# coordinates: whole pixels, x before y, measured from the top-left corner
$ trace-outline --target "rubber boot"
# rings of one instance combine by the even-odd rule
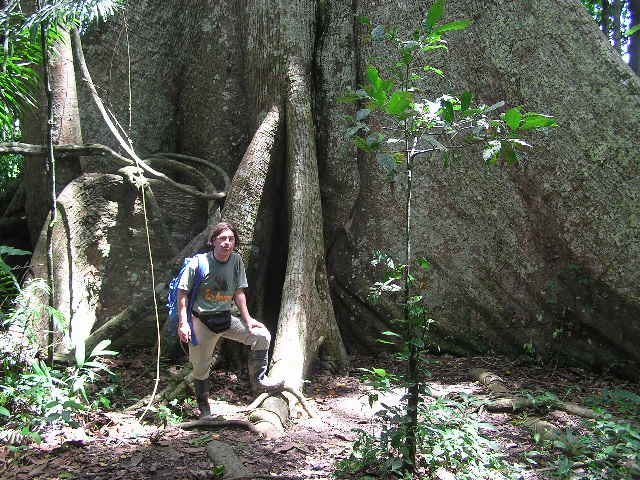
[[[255,350],[249,352],[248,366],[251,388],[253,393],[256,394],[264,392],[271,393],[280,393],[284,388],[284,381],[276,381],[268,378],[266,374],[268,363],[268,350]]]
[[[194,384],[197,403],[200,411],[199,419],[211,415],[210,408],[208,400],[209,386],[209,379],[201,380],[194,379]]]

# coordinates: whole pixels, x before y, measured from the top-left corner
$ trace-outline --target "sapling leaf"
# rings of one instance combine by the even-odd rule
[[[468,110],[473,98],[473,93],[469,91],[465,91],[461,96],[461,109],[460,107],[461,113],[465,112]]]
[[[416,259],[417,263],[425,270],[429,270],[431,266],[431,263],[427,260],[421,257]]]
[[[435,3],[434,3],[427,14],[427,25],[430,30],[437,24],[444,14],[444,0],[439,0]]]
[[[532,147],[530,144],[525,141],[521,139],[515,138],[511,138],[507,140],[510,143],[516,145],[514,146],[528,147]]]
[[[369,66],[367,70],[367,76],[369,80],[369,81],[374,88],[377,89],[381,88],[383,81],[380,77],[378,70],[373,66]],[[371,94],[371,92],[367,93]]]
[[[628,37],[629,37],[640,31],[640,24],[636,24],[625,32],[624,31],[623,36]]]
[[[429,51],[437,49],[444,49],[448,50],[448,46],[444,44],[438,44],[436,45],[428,45],[424,47],[422,47],[422,51]]]
[[[4,407],[0,406],[0,415],[7,416],[11,416],[11,414],[9,410]]]
[[[502,143],[501,145],[500,154],[505,163],[510,166],[518,163],[518,156],[516,151],[508,144]]]
[[[519,107],[515,107],[507,111],[504,115],[504,120],[510,129],[515,131],[519,128],[521,119],[522,119],[522,114]]]
[[[548,127],[554,127],[558,126],[554,118],[548,115],[541,114],[535,113],[529,113],[525,115],[525,119],[523,124],[520,128],[523,130],[532,130],[537,128]]]
[[[450,101],[444,101],[442,104],[442,115],[444,120],[448,123],[453,123],[455,119],[455,115],[453,105]]]
[[[68,400],[62,404],[64,408],[69,408],[77,410],[86,410],[89,408],[86,406],[78,403],[72,400]]]
[[[472,21],[468,20],[457,21],[451,22],[434,29],[433,33],[441,33],[447,31],[457,30],[461,30],[466,28],[472,24]]]
[[[428,66],[424,66],[423,69],[425,71],[430,71],[436,73],[436,74],[441,76],[444,77],[444,73],[443,70],[427,65]]]
[[[397,91],[393,93],[393,94],[386,108],[387,112],[393,115],[398,115],[405,112],[411,103],[410,94],[404,91]]]

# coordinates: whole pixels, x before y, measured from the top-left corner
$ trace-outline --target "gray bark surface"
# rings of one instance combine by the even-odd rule
[[[520,166],[485,167],[477,151],[460,152],[445,170],[437,157],[421,159],[415,169],[414,252],[432,261],[428,291],[437,342],[445,351],[521,353],[523,344],[532,343],[541,358],[558,357],[595,366],[640,362],[640,297],[639,188],[637,136],[640,129],[640,80],[621,60],[577,0],[511,2],[504,0],[468,0],[447,3],[447,20],[472,19],[474,24],[465,31],[449,33],[449,54],[435,53],[426,62],[445,69],[449,79],[428,78],[423,87],[430,101],[445,93],[472,90],[482,104],[505,100],[507,104],[554,115],[561,126],[548,135],[531,139],[535,147]],[[211,159],[232,173],[237,170],[250,140],[272,105],[285,105],[287,60],[292,54],[302,57],[307,80],[301,95],[305,107],[291,106],[286,116],[288,178],[314,196],[313,175],[295,181],[293,151],[316,158],[321,209],[295,211],[295,190],[271,192],[275,208],[289,216],[274,214],[269,221],[274,232],[291,231],[290,239],[273,247],[296,253],[287,260],[304,279],[322,278],[317,294],[323,296],[325,280],[331,288],[323,307],[328,319],[334,316],[350,349],[379,349],[373,341],[397,312],[392,304],[373,305],[367,298],[369,286],[381,277],[369,264],[375,249],[402,257],[402,183],[390,183],[375,160],[357,151],[344,139],[341,115],[352,111],[335,100],[348,88],[362,85],[368,58],[376,52],[362,42],[368,31],[353,15],[367,15],[377,22],[410,28],[424,13],[422,4],[376,0],[287,2],[272,0],[227,2],[186,0],[172,4],[150,0],[132,3],[126,12],[131,56],[132,119],[131,136],[141,156],[158,151],[176,151]],[[119,118],[128,118],[129,71],[123,18],[92,33],[85,40],[89,69]],[[112,144],[83,91],[81,112],[85,141]],[[302,228],[313,228],[323,243],[294,247]],[[282,302],[284,310],[304,310],[308,296],[293,296]],[[284,293],[291,292],[292,280],[286,279]]]

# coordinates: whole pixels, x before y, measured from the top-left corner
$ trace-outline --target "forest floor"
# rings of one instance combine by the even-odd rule
[[[353,358],[350,372],[344,375],[316,375],[304,390],[306,395],[317,414],[317,418],[297,417],[281,437],[269,440],[258,438],[254,433],[236,428],[225,428],[212,431],[188,431],[177,428],[173,422],[194,419],[196,412],[194,401],[188,401],[148,415],[142,423],[138,420],[139,412],[124,412],[125,399],[139,398],[151,392],[155,373],[154,360],[151,355],[138,353],[135,357],[108,360],[119,382],[102,386],[103,405],[110,404],[110,409],[94,410],[86,414],[82,427],[54,429],[43,435],[43,441],[17,452],[0,445],[0,479],[33,480],[214,479],[213,466],[207,455],[207,445],[212,439],[228,443],[256,475],[251,478],[322,479],[336,478],[336,463],[349,457],[357,429],[372,433],[379,431],[359,367],[394,369],[399,364],[388,356]],[[639,385],[605,375],[598,375],[579,369],[540,367],[493,356],[458,358],[442,356],[433,358],[429,383],[432,388],[453,398],[464,394],[486,396],[487,389],[471,377],[470,369],[483,368],[500,376],[512,391],[527,391],[542,398],[550,393],[560,399],[588,405],[619,398],[610,405],[614,414],[637,421]],[[507,463],[521,466],[520,479],[547,479],[560,470],[558,450],[539,446],[525,425],[528,413],[490,413],[476,406],[473,415],[475,420],[492,424],[494,429],[483,429],[483,434],[496,442]],[[240,418],[239,409],[253,400],[248,391],[246,380],[233,373],[216,370],[212,374],[212,412],[230,418]],[[587,434],[582,418],[543,406],[536,414],[563,430],[575,432],[577,439]],[[163,382],[176,368],[164,364],[161,371]],[[382,478],[361,472],[343,478]],[[584,473],[573,478],[594,478]]]

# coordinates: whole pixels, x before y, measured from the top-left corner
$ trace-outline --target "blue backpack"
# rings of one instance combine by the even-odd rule
[[[169,285],[168,300],[166,306],[168,310],[169,320],[169,331],[172,336],[177,336],[177,332],[179,319],[178,304],[179,282],[184,272],[192,261],[196,258],[198,263],[194,280],[193,285],[188,295],[187,314],[187,319],[192,331],[192,344],[197,346],[198,342],[193,329],[191,317],[192,315],[192,306],[195,299],[195,296],[202,281],[208,274],[209,267],[209,263],[206,258],[206,253],[201,253],[193,256],[185,258],[182,266],[177,276],[172,279]]]

